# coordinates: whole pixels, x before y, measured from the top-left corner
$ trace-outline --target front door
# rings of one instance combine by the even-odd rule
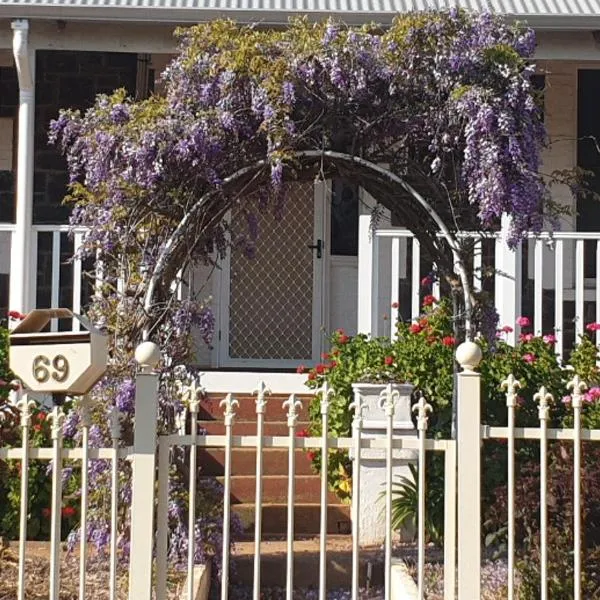
[[[276,215],[272,209],[250,209],[257,220],[258,235],[253,244],[252,257],[248,257],[242,245],[232,248],[224,269],[222,296],[221,333],[219,356],[221,366],[257,368],[291,368],[301,364],[310,365],[319,360],[323,341],[323,276],[324,238],[323,209],[325,198],[325,186],[308,181],[290,183],[282,214]],[[234,237],[248,230],[247,215],[239,214],[232,219],[232,232]]]

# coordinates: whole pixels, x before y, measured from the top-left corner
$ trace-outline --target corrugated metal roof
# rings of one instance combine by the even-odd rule
[[[291,14],[306,14],[321,17],[327,15],[338,15],[348,22],[358,22],[371,19],[383,22],[389,21],[394,14],[417,10],[443,9],[456,6],[475,11],[489,11],[528,21],[534,26],[567,29],[600,29],[600,0],[0,0],[0,17],[22,17],[125,20],[186,22],[210,19],[219,16],[229,16],[243,20],[260,19],[267,22],[285,22]]]

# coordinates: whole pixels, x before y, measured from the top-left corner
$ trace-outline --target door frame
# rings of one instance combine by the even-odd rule
[[[329,218],[326,208],[330,185],[326,182],[315,182],[313,189],[313,243],[318,239],[322,239],[322,258],[318,259],[313,250],[313,287],[312,304],[313,308],[312,323],[312,359],[249,359],[233,358],[229,356],[230,317],[231,249],[228,249],[220,271],[219,284],[218,332],[216,338],[216,351],[214,355],[217,361],[217,367],[253,369],[251,368],[261,368],[292,369],[298,367],[301,362],[306,366],[311,366],[319,362],[324,346],[324,333],[327,329],[325,320],[328,314],[327,307],[326,277],[329,248],[328,228]],[[228,213],[225,219],[230,220],[232,214]]]

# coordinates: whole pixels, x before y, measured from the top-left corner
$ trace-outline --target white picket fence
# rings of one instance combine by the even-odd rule
[[[117,599],[117,522],[119,490],[118,459],[131,459],[133,468],[130,539],[129,600],[164,600],[167,596],[169,475],[171,451],[174,447],[188,448],[190,470],[189,491],[189,526],[194,529],[199,448],[224,448],[225,460],[221,599],[229,598],[231,502],[232,451],[235,447],[257,449],[253,599],[259,600],[261,567],[263,452],[266,448],[288,448],[286,598],[291,599],[295,588],[302,584],[294,579],[295,450],[304,448],[322,451],[319,600],[325,600],[327,587],[327,451],[339,449],[353,451],[352,562],[352,600],[359,599],[360,469],[363,451],[374,448],[385,454],[386,485],[385,502],[386,533],[384,567],[386,600],[391,599],[392,539],[391,522],[394,449],[415,450],[419,466],[417,596],[424,599],[425,581],[425,489],[427,452],[445,452],[444,599],[472,600],[481,596],[481,454],[483,440],[506,439],[508,455],[508,587],[510,600],[516,598],[515,577],[515,440],[540,440],[541,556],[540,582],[543,600],[547,598],[548,552],[545,543],[547,531],[547,453],[549,440],[573,441],[574,519],[574,600],[581,600],[581,442],[600,441],[600,431],[581,428],[584,385],[576,376],[571,383],[574,426],[570,429],[548,429],[548,421],[553,400],[543,387],[534,398],[539,406],[540,427],[515,428],[518,382],[510,375],[505,382],[508,427],[490,427],[481,423],[481,376],[475,371],[481,355],[475,346],[467,342],[456,353],[463,370],[457,376],[458,408],[457,441],[426,438],[430,407],[422,396],[413,408],[418,436],[398,435],[393,431],[397,397],[390,385],[384,389],[379,399],[386,418],[386,430],[377,438],[363,436],[364,405],[358,396],[353,404],[353,436],[345,438],[331,437],[328,419],[332,390],[325,386],[316,393],[320,403],[322,436],[305,438],[295,435],[300,402],[293,393],[280,409],[286,413],[288,436],[264,436],[264,417],[269,394],[266,382],[260,382],[256,394],[257,435],[235,435],[237,400],[229,393],[222,400],[225,435],[201,435],[196,432],[201,388],[198,380],[183,381],[180,392],[189,412],[190,429],[170,435],[157,435],[158,377],[151,364],[143,364],[136,380],[136,404],[133,448],[121,447],[117,411],[111,412],[112,447],[97,449],[89,445],[89,420],[84,409],[82,417],[82,446],[75,449],[63,447],[61,407],[54,407],[52,414],[52,448],[31,448],[30,400],[26,394],[15,393],[14,399],[21,413],[22,447],[0,449],[0,461],[22,461],[18,600],[25,600],[25,546],[28,517],[28,465],[31,460],[50,461],[52,484],[49,599],[58,600],[61,586],[59,577],[62,488],[61,478],[64,461],[79,461],[81,466],[81,526],[85,532],[88,512],[88,461],[101,458],[111,463],[110,599]],[[86,536],[81,536],[79,552],[79,599],[86,599],[86,572],[88,556]],[[191,598],[194,585],[194,540],[188,546],[187,583],[181,597]]]

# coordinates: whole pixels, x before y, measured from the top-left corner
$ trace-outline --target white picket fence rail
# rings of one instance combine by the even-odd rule
[[[570,346],[578,343],[588,321],[600,322],[600,232],[559,232],[532,234],[513,251],[509,250],[500,234],[464,233],[460,235],[473,241],[472,266],[473,277],[471,283],[475,292],[487,288],[493,295],[494,303],[500,317],[500,326],[509,325],[515,329],[506,337],[513,345],[521,332],[516,320],[526,305],[535,335],[554,333],[557,339],[556,350],[560,358]],[[436,267],[431,262],[427,263],[423,260],[420,243],[409,230],[398,228],[371,228],[370,218],[364,215],[361,219],[361,230],[359,252],[359,332],[375,335],[395,335],[395,322],[391,305],[401,302],[401,286],[409,289],[406,311],[401,305],[398,310],[413,319],[418,317],[424,295],[430,293],[440,298],[440,283],[436,280],[430,289],[424,289],[420,282]],[[573,302],[573,314],[567,314],[565,305]],[[569,340],[565,339],[566,329],[572,330]],[[544,303],[549,301],[554,305],[551,311]],[[600,344],[600,331],[596,331],[596,342]]]
[[[481,355],[470,342],[458,348],[457,357],[463,369],[457,376],[458,407],[456,440],[426,439],[430,407],[422,396],[412,408],[416,416],[417,436],[398,435],[394,429],[397,394],[390,385],[382,391],[379,403],[385,414],[386,427],[377,438],[363,436],[364,403],[358,396],[352,406],[354,418],[351,437],[337,438],[329,434],[330,387],[325,386],[316,392],[320,407],[322,436],[297,437],[296,426],[300,402],[293,393],[281,408],[287,419],[288,435],[274,436],[264,435],[264,418],[269,394],[266,382],[260,382],[256,394],[256,435],[235,435],[237,400],[229,393],[222,400],[225,433],[221,435],[199,435],[197,425],[201,385],[194,377],[183,381],[179,393],[189,413],[180,417],[178,433],[157,436],[158,376],[147,364],[137,376],[133,448],[120,447],[119,412],[111,412],[111,448],[91,448],[89,442],[89,419],[83,399],[81,448],[63,448],[62,409],[56,405],[52,411],[52,448],[31,448],[30,419],[32,404],[26,393],[14,392],[13,400],[20,411],[22,438],[21,448],[0,448],[1,461],[22,461],[18,600],[25,600],[25,558],[28,515],[28,465],[31,460],[50,461],[52,483],[49,599],[60,599],[60,544],[63,461],[79,461],[81,469],[81,527],[85,532],[88,515],[88,468],[90,460],[103,459],[111,463],[110,599],[117,599],[117,523],[119,490],[118,461],[124,458],[133,461],[129,585],[129,600],[163,600],[167,597],[169,476],[172,448],[187,448],[191,475],[189,481],[189,526],[194,529],[199,448],[223,448],[225,454],[222,576],[221,599],[226,600],[229,596],[232,449],[239,448],[257,449],[253,599],[259,600],[261,591],[260,574],[261,567],[263,452],[266,448],[288,448],[286,598],[291,599],[295,587],[294,560],[295,449],[316,449],[322,452],[319,576],[319,600],[325,600],[327,587],[327,463],[329,450],[349,450],[353,457],[352,551],[352,599],[359,599],[361,461],[364,450],[376,449],[385,454],[385,512],[386,532],[384,565],[385,599],[391,599],[392,539],[391,522],[394,449],[415,450],[418,463],[418,502],[417,569],[418,599],[425,598],[425,489],[427,452],[443,452],[445,457],[444,554],[444,599],[472,600],[481,596],[481,458],[482,441],[492,439],[506,439],[508,455],[508,599],[515,599],[515,558],[518,544],[515,538],[515,440],[540,440],[541,557],[540,586],[543,600],[547,599],[548,551],[546,545],[548,511],[548,444],[549,440],[573,441],[574,531],[573,551],[575,600],[581,600],[581,446],[583,441],[600,442],[600,431],[581,428],[584,385],[576,376],[570,384],[573,428],[549,429],[548,424],[553,399],[543,387],[533,398],[538,403],[539,427],[515,427],[518,383],[511,375],[505,380],[508,427],[490,427],[481,423],[481,380],[475,369]],[[83,534],[79,541],[79,599],[86,600],[87,539]],[[188,546],[186,597],[191,599],[194,586],[194,540]],[[189,415],[189,429],[184,425]]]

